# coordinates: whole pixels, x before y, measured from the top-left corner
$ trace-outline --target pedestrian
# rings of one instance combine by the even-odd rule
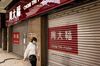
[[[24,55],[24,59],[23,59],[25,62],[26,58],[28,58],[31,64],[31,66],[36,66],[37,60],[37,56],[36,58],[37,52],[37,38],[35,37],[33,37],[27,46],[27,48],[25,50]]]

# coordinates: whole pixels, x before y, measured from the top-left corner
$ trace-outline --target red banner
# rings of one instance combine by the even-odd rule
[[[12,38],[13,44],[19,44],[20,40],[20,33],[18,32],[13,32],[13,37]]]
[[[48,42],[48,48],[54,50],[66,52],[78,54],[78,41],[77,36],[78,38],[77,33],[77,25],[68,25],[70,26],[65,26],[55,27],[49,28],[49,30],[48,35],[49,33]]]
[[[75,0],[20,0],[20,2],[19,2],[12,7],[14,8],[11,8],[8,12],[7,19],[6,23],[7,22],[6,24],[8,25],[13,24],[15,24],[21,21],[22,20],[24,20],[33,16],[40,15],[38,14],[42,14],[51,10],[60,6],[64,4],[70,3],[71,2]]]

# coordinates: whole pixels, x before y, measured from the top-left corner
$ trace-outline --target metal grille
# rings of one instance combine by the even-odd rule
[[[52,50],[49,50],[49,66],[100,66],[100,1],[98,0],[98,1],[91,3],[86,4],[81,6],[66,10],[53,14],[49,15],[49,28],[54,27],[66,25],[70,25],[77,24],[78,26],[78,55],[73,54],[69,53],[65,53]]]

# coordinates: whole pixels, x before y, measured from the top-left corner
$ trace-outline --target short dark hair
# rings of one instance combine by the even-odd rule
[[[37,42],[37,38],[36,37],[32,37],[31,42],[33,42],[33,40]]]

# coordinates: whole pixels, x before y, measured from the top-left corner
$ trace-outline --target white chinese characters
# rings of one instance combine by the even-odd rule
[[[50,37],[51,35],[51,40],[72,40],[72,33],[69,29],[69,31],[63,31],[65,32],[59,31],[60,32],[52,31],[51,32]]]
[[[19,6],[21,5],[17,6],[17,8],[12,10],[12,11],[9,12],[9,20],[12,20],[17,18],[21,16],[21,6]]]
[[[60,0],[44,0],[40,3],[43,5],[47,5],[49,3],[55,3],[60,4]]]

